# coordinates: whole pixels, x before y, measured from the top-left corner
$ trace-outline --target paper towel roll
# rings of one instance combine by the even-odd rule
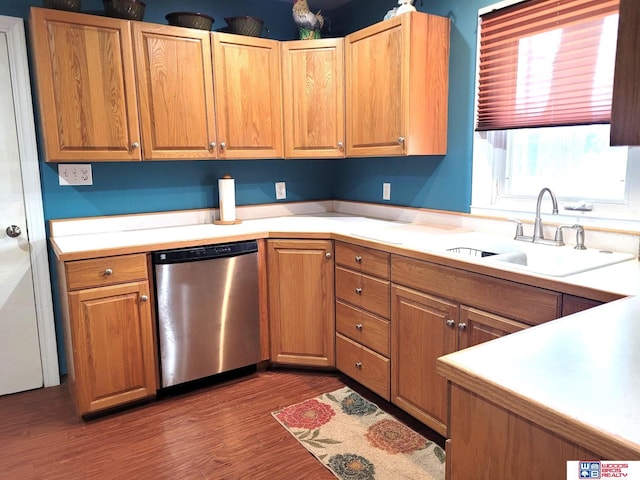
[[[235,180],[228,175],[225,175],[224,177],[218,180],[219,199],[220,221],[225,222],[233,222],[236,220],[235,209]]]

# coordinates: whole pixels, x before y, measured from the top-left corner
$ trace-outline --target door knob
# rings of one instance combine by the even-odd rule
[[[142,295],[141,297],[141,301],[145,302],[148,301],[149,297],[146,295]]]
[[[5,229],[6,233],[9,237],[15,238],[21,235],[21,229],[19,226],[15,225],[11,225]]]
[[[325,255],[325,257],[329,259],[330,258],[332,257],[332,253],[330,252],[326,252]]]
[[[446,321],[446,325],[451,328],[455,326],[455,321],[453,319],[449,319],[447,320]]]

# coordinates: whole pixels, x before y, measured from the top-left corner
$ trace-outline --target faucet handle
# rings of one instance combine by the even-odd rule
[[[585,250],[586,248],[584,245],[584,230],[583,226],[578,224],[572,225],[561,225],[556,228],[555,240],[558,245],[564,245],[563,239],[562,230],[566,228],[576,229],[576,244],[574,248],[578,250]]]
[[[516,224],[516,231],[514,239],[515,238],[522,237],[523,235],[523,225],[521,221],[517,219],[513,218],[508,218],[508,221],[515,222]]]

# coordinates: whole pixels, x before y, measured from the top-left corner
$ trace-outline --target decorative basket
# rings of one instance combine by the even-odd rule
[[[215,20],[211,17],[200,13],[184,12],[174,12],[166,15],[165,17],[170,25],[206,30],[210,30]]]
[[[225,18],[225,20],[229,26],[229,33],[258,37],[262,34],[264,22],[261,19],[249,16],[242,16],[238,17],[231,17]]]
[[[81,5],[81,0],[43,0],[44,7],[49,8],[76,12],[80,11]]]
[[[139,0],[103,0],[106,15],[112,17],[140,21],[144,18],[145,3]]]

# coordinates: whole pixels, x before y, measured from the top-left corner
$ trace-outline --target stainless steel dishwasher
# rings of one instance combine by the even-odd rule
[[[158,330],[162,383],[162,387],[168,387],[208,376],[258,363],[260,358],[257,241],[247,241],[155,252],[153,257],[155,272]]]

